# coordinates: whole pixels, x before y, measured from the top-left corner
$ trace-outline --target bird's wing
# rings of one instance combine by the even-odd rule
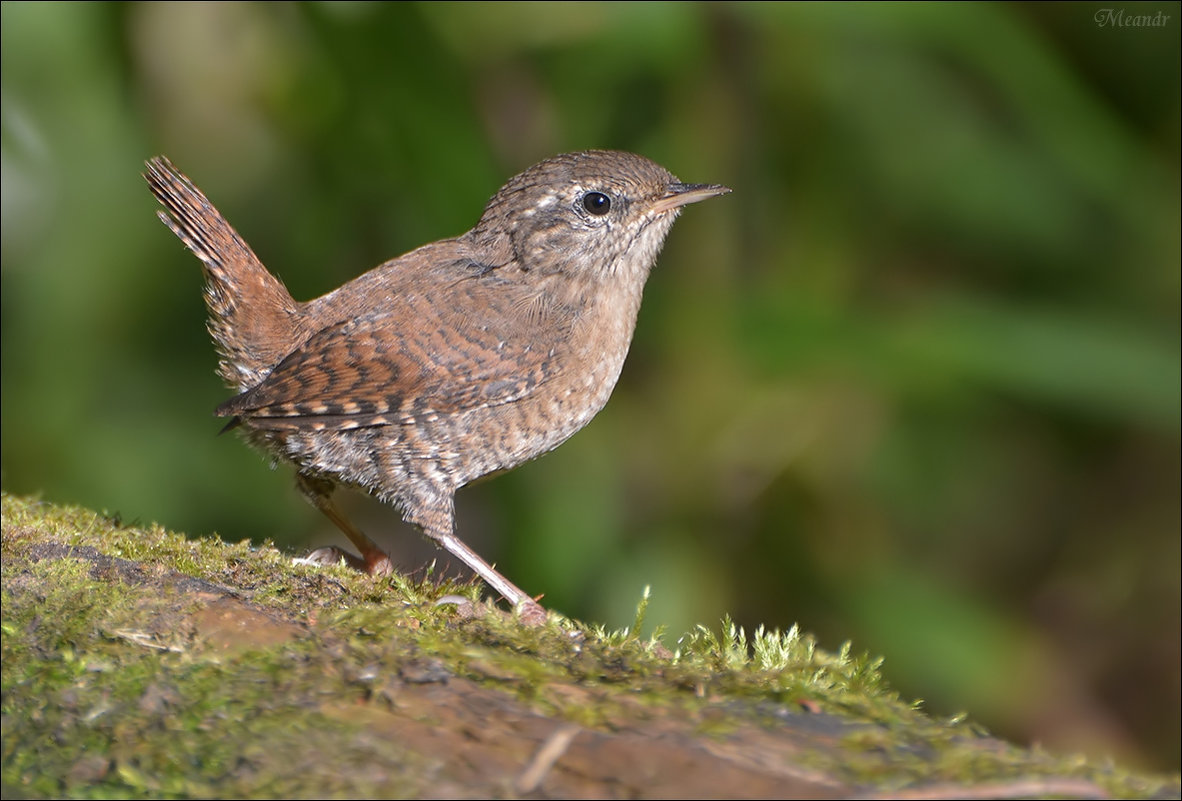
[[[561,332],[527,325],[529,336],[507,337],[503,317],[494,314],[489,320],[470,315],[428,315],[419,319],[386,311],[342,321],[320,330],[280,362],[260,384],[220,405],[217,415],[249,420],[255,428],[285,428],[312,425],[327,430],[390,424],[407,424],[423,418],[509,403],[525,397],[558,374],[561,367],[554,350]]]

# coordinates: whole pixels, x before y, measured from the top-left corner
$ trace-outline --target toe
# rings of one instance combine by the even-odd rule
[[[530,600],[521,603],[516,610],[520,622],[525,626],[536,627],[545,624],[547,617],[547,612],[541,605],[534,601]]]
[[[341,549],[329,546],[316,549],[304,557],[294,560],[298,563],[322,566],[337,566],[343,563],[350,568],[363,572],[368,572],[366,563],[358,557]]]

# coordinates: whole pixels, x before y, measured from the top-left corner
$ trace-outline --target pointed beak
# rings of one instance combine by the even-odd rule
[[[730,193],[732,189],[719,185],[672,183],[667,186],[665,194],[654,202],[652,210],[656,213],[662,213],[680,208],[685,205],[697,202],[719,195]]]

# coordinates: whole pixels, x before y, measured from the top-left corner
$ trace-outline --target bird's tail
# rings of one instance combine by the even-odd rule
[[[160,218],[203,263],[206,277],[205,297],[209,313],[208,327],[217,347],[220,358],[218,374],[233,388],[241,392],[260,383],[274,366],[292,349],[298,336],[301,305],[293,299],[280,280],[268,271],[246,243],[193,183],[166,158],[160,155],[147,162],[146,179],[153,193],[166,210],[157,213]]]

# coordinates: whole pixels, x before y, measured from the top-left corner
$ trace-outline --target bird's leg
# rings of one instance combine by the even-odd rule
[[[407,516],[407,521],[420,527],[426,535],[466,565],[513,606],[523,622],[529,625],[539,625],[546,621],[546,612],[536,601],[506,578],[454,534],[454,513],[450,497],[441,493],[428,500],[424,497],[410,507],[415,511]],[[351,568],[374,575],[387,575],[393,572],[393,566],[387,554],[345,517],[332,500],[334,484],[328,480],[298,473],[297,484],[303,495],[339,528],[360,551],[360,558],[332,546],[316,549],[304,559],[315,564],[336,565],[343,559]]]
[[[305,498],[337,526],[360,551],[360,558],[332,546],[317,549],[305,557],[306,561],[316,564],[335,565],[342,559],[352,568],[373,575],[386,576],[394,571],[389,556],[374,542],[347,519],[331,499],[335,484],[327,480],[299,473],[297,477],[297,485]]]
[[[454,511],[451,497],[443,492],[429,499],[419,498],[417,502],[408,506],[409,512],[407,520],[420,527],[424,533],[449,553],[459,559],[514,607],[522,621],[530,625],[539,625],[546,620],[546,612],[537,602],[505,577],[454,534]]]

